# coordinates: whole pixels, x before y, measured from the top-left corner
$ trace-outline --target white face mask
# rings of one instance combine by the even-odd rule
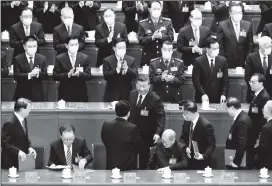
[[[170,60],[172,56],[172,52],[162,52],[162,55],[163,59],[168,60]]]
[[[155,10],[154,10],[152,12],[152,17],[156,18],[157,20],[161,15],[161,11]]]
[[[111,18],[104,18],[105,21],[107,25],[113,25],[114,23],[115,18],[113,17],[109,17]]]
[[[73,18],[65,18],[67,19],[63,19],[63,23],[66,25],[70,25],[69,26],[73,24]]]
[[[219,52],[219,50],[212,50],[214,51],[210,51],[209,53],[212,58],[214,58],[218,56]]]
[[[116,49],[116,55],[121,58],[123,59],[126,53],[126,50],[124,49]]]
[[[34,56],[37,51],[37,50],[36,46],[35,48],[27,48],[27,49],[26,53],[30,56]]]
[[[201,26],[202,22],[202,20],[194,20],[193,22],[192,20],[192,24],[194,27],[198,27],[197,28]]]
[[[68,53],[75,54],[78,50],[79,46],[69,46],[68,51],[70,52]]]
[[[263,51],[264,55],[270,55],[271,53],[271,48],[268,48],[263,50],[264,52]]]
[[[30,25],[32,22],[32,18],[27,18],[25,19],[26,18],[22,19],[22,22],[24,26],[30,26]]]
[[[234,14],[236,15],[231,15],[231,17],[233,21],[233,22],[238,23],[242,20],[243,15],[241,14]]]

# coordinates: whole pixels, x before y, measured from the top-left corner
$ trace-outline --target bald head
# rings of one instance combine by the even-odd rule
[[[169,148],[173,146],[171,145],[173,145],[175,141],[176,133],[171,129],[167,129],[163,132],[162,137],[162,142],[165,148]]]
[[[264,118],[268,120],[268,119],[272,119],[272,100],[271,100],[267,101],[267,102],[264,107],[263,112]]]
[[[73,9],[69,7],[66,7],[62,8],[61,12],[61,16],[69,15],[73,15]]]

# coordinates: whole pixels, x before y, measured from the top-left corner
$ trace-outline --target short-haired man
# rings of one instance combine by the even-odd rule
[[[106,148],[107,157],[106,160],[106,168],[110,170],[117,167],[122,170],[133,170],[137,169],[137,154],[141,148],[142,142],[139,131],[137,126],[127,121],[130,115],[130,110],[131,110],[129,102],[125,100],[121,100],[115,105],[116,119],[109,121],[105,121],[102,127],[101,138]]]
[[[1,167],[3,169],[8,169],[14,166],[14,167],[18,168],[18,161],[25,161],[26,157],[26,154],[32,154],[35,159],[36,157],[36,151],[31,147],[31,143],[29,139],[27,122],[26,118],[27,118],[31,110],[31,101],[27,99],[23,98],[19,98],[15,103],[14,108],[14,112],[7,122],[4,123],[2,127],[1,138],[1,143],[2,151],[1,158],[2,162]]]
[[[61,126],[59,130],[60,134],[60,139],[57,140],[53,142],[50,146],[50,154],[49,158],[48,165],[49,166],[53,168],[58,165],[65,165],[70,166],[73,164],[78,165],[80,169],[84,169],[93,159],[92,155],[90,151],[84,138],[76,137],[75,134],[75,130],[74,126],[70,125],[63,125],[65,126]]]

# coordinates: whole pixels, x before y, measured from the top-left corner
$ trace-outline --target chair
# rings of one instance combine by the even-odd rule
[[[38,147],[33,147],[37,154],[35,162],[35,168],[38,169],[44,169],[45,167],[45,159],[46,147],[42,147],[36,146]]]
[[[92,165],[92,169],[101,170],[105,170],[106,168],[106,149],[104,145],[105,144],[92,144],[92,154],[94,159],[93,160]]]
[[[153,155],[155,151],[155,147],[150,147],[150,157],[152,157],[152,155]]]
[[[212,157],[212,168],[215,169],[225,169],[224,154],[225,145],[221,144],[223,145],[219,144],[221,145],[216,145],[216,147],[213,152]]]
[[[2,48],[2,49],[6,54],[6,59],[8,63],[8,66],[11,66],[12,62],[13,55],[14,51],[14,48]]]

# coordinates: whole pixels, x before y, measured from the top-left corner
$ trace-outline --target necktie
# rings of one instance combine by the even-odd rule
[[[237,40],[238,42],[239,40],[239,34],[240,30],[239,29],[239,25],[237,24],[235,24],[235,32]]]
[[[165,62],[165,63],[168,70],[169,62],[167,59]]]
[[[198,29],[193,30],[195,31],[195,41],[198,46],[199,43],[199,38],[198,33]]]
[[[213,75],[214,67],[214,63],[212,58],[211,60],[211,72]]]
[[[22,127],[26,135],[26,130],[25,121],[23,119],[22,123]]]
[[[29,27],[31,26],[26,26],[26,36],[29,36],[30,34],[30,32]]]
[[[71,59],[73,60],[71,62],[73,69],[75,65],[75,60],[76,56],[75,55],[71,55]]]
[[[34,64],[32,58],[33,60],[33,57],[29,57],[29,64],[32,71]]]
[[[192,140],[193,126],[193,122],[191,122],[190,127],[189,140],[189,149],[191,149]]]
[[[72,163],[72,156],[71,151],[71,147],[70,145],[67,149],[67,155],[66,159],[67,165],[71,165]]]
[[[112,32],[112,26],[109,26],[109,32]]]
[[[264,75],[268,74],[267,73],[267,67],[268,69],[266,61],[266,57],[263,57],[263,63]]]
[[[142,95],[140,95],[139,98],[138,102],[136,106],[138,109],[141,105],[142,101]]]
[[[71,30],[70,26],[67,26],[69,36],[71,36]]]

